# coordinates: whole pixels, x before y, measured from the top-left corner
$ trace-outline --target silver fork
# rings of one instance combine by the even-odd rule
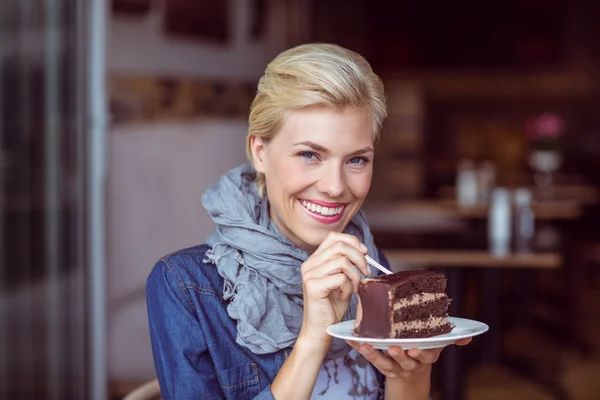
[[[368,255],[365,255],[365,257],[367,261],[368,264],[376,268],[382,272],[386,274],[393,274],[393,272],[383,266],[376,261]]]

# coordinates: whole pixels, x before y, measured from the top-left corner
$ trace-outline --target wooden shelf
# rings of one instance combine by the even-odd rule
[[[399,270],[407,265],[434,267],[490,268],[512,268],[535,269],[556,269],[561,267],[563,260],[561,255],[557,253],[509,254],[505,256],[497,256],[485,251],[469,251],[459,250],[455,251],[441,250],[403,250],[383,249],[393,271]]]

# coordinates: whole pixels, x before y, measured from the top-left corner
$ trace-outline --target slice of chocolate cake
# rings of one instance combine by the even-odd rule
[[[359,285],[358,292],[360,304],[355,325],[355,333],[361,337],[384,338],[423,338],[448,333],[454,328],[447,322],[448,312],[448,307],[451,301],[445,293],[446,285],[446,279],[443,274],[430,271],[404,271],[393,274],[364,279]]]

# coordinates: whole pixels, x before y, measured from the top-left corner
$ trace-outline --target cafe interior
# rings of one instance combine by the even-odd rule
[[[0,7],[0,228],[0,399],[160,399],[151,351],[145,300],[145,281],[155,262],[166,253],[202,243],[214,226],[201,205],[201,193],[222,174],[245,161],[244,145],[249,107],[266,64],[282,50],[306,42],[332,42],[364,54],[385,84],[388,112],[377,148],[371,191],[363,207],[378,246],[384,251],[393,272],[426,268],[446,275],[451,316],[483,321],[490,329],[465,347],[447,346],[433,370],[431,395],[434,400],[600,400],[600,222],[600,3],[584,0],[508,0],[504,2],[384,0],[248,0],[206,1],[168,0],[46,1],[42,8],[33,0],[9,0],[11,7]]]

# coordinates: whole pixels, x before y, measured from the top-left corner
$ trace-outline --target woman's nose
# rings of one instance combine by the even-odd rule
[[[341,168],[331,168],[324,172],[319,182],[319,190],[327,195],[331,198],[335,198],[339,197],[344,193],[345,187],[345,180],[343,172]]]

